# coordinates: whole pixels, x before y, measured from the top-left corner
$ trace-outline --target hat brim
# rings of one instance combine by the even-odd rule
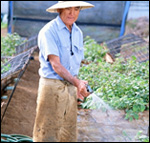
[[[58,8],[59,9],[62,9],[70,7],[81,7],[81,11],[82,10],[94,7],[95,6],[91,4],[86,2],[80,1],[67,1],[63,2],[59,2],[56,4],[48,8],[46,11],[49,12],[53,13],[57,13]]]

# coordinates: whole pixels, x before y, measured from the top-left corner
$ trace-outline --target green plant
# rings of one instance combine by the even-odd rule
[[[143,142],[149,142],[149,137],[145,135],[142,135],[143,131],[139,131],[136,136],[135,138],[140,141]]]
[[[112,64],[107,63],[103,60],[99,60],[97,59],[95,63],[92,59],[89,65],[83,65],[80,69],[80,73],[79,78],[81,79],[88,80],[91,87],[99,97],[100,98],[102,99],[112,107],[116,109],[126,110],[126,116],[125,118],[130,120],[131,121],[134,119],[138,119],[138,113],[146,110],[149,109],[149,61],[148,61],[144,63],[139,63],[137,62],[135,57],[132,57],[132,59],[129,59],[125,64],[123,59],[121,58],[117,58],[115,62]],[[92,109],[89,105],[93,105],[89,103],[92,102],[91,98],[90,98],[88,99],[87,99],[84,105],[84,109],[85,108],[87,107]],[[100,59],[102,58],[99,55]],[[96,46],[93,47],[96,48]],[[84,50],[87,51],[86,49]],[[86,105],[87,102],[87,106]]]
[[[1,40],[1,57],[14,56],[16,52],[16,49],[15,48],[21,44],[25,42],[26,41],[22,39],[17,33],[12,33],[14,34],[7,34],[7,35],[6,37],[2,37]],[[5,66],[6,61],[7,62],[6,58],[5,60],[1,60],[1,74],[9,70],[11,66],[12,65],[9,65]]]
[[[2,37],[1,40],[1,56],[13,56],[14,55],[16,51],[15,52],[15,47],[20,45],[21,44],[25,42],[26,41],[22,39],[17,33],[12,33],[14,34],[7,34],[7,36],[6,37]]]
[[[5,72],[9,71],[9,70],[11,66],[9,63],[6,67],[1,61],[1,74],[5,73]],[[6,62],[7,62],[7,61],[6,60]]]
[[[104,61],[104,57],[108,51],[109,50],[104,50],[102,46],[101,46],[93,39],[91,39],[88,35],[84,40],[84,47],[85,51],[84,52],[85,58],[87,62],[95,62]]]
[[[1,29],[7,28],[7,23],[5,23],[1,22]]]

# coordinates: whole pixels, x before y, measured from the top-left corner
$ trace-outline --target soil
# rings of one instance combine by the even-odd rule
[[[149,43],[149,19],[146,17],[141,17],[137,19],[129,19],[131,20],[127,21],[125,35],[130,34],[128,33],[132,33],[142,38]]]
[[[18,84],[16,89],[13,95],[13,97],[8,107],[2,123],[1,130],[2,133],[13,134],[22,134],[30,136],[32,136],[32,133],[34,122],[36,107],[36,100],[37,96],[38,84],[39,79],[38,70],[40,65],[38,59],[38,53],[35,52],[34,55],[34,60],[30,61],[30,63],[21,79]],[[0,113],[3,113],[4,109],[6,106],[5,104],[1,110],[2,112]],[[5,94],[10,95],[10,91]]]
[[[1,124],[1,132],[5,134],[22,134],[27,135],[32,137],[32,134],[34,122],[36,111],[36,102],[38,87],[38,83],[39,79],[38,70],[40,65],[38,59],[38,54],[36,51],[34,54],[34,60],[30,61],[30,63],[26,70],[17,87],[14,94],[12,99],[9,105],[5,115],[2,123]],[[150,28],[146,29],[145,24],[139,24],[138,26],[134,26],[134,25],[129,23],[129,27],[127,27],[126,35],[130,31],[131,33],[131,29],[130,29],[132,26],[132,32],[138,34],[148,40],[149,38],[149,29]],[[5,36],[7,31],[2,29],[1,34],[1,35]],[[144,35],[142,32],[138,32],[137,33],[138,29],[140,29],[139,31],[145,30]],[[2,109],[1,107],[1,114],[6,106],[5,104],[3,107]],[[11,92],[6,93],[9,95],[10,93]],[[149,26],[149,21],[148,23],[148,28]],[[147,111],[146,114],[148,114]]]

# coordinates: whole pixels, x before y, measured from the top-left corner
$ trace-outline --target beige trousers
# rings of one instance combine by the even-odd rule
[[[41,78],[39,84],[38,96],[37,101],[37,105],[35,123],[33,133],[33,141],[36,142],[77,142],[77,99],[76,88],[72,85],[66,82],[65,82],[58,80],[49,79]]]

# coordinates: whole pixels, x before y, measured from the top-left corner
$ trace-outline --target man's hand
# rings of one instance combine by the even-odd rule
[[[77,98],[83,101],[84,99],[84,97],[87,97],[91,94],[87,92],[86,85],[89,83],[87,81],[79,80],[79,83],[77,87]]]

